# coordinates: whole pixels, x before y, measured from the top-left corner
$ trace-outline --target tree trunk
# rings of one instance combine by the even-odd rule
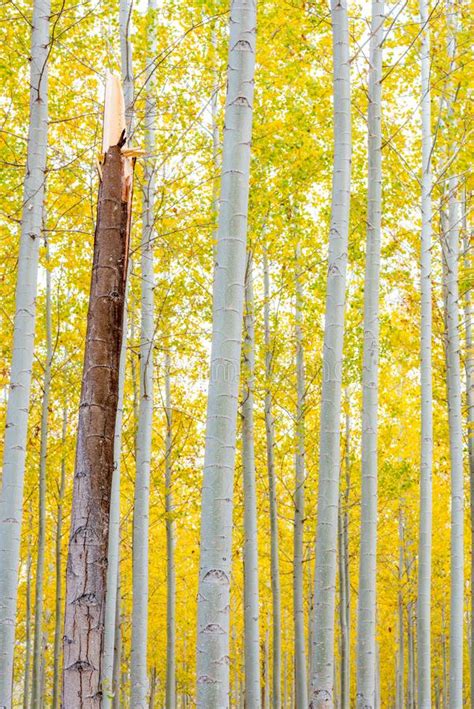
[[[350,489],[350,416],[349,411],[350,403],[348,394],[346,391],[347,407],[345,433],[345,489],[340,498],[339,525],[339,567],[340,601],[341,651],[341,709],[349,709],[350,705],[350,591],[348,537],[349,524],[348,513]]]
[[[112,683],[113,694],[112,709],[120,709],[121,705],[121,679],[122,653],[123,647],[122,643],[121,622],[121,578],[119,569],[117,577],[116,603],[115,614],[114,650],[113,670]]]
[[[29,407],[35,330],[37,279],[39,250],[42,227],[44,193],[45,189],[48,121],[48,60],[50,52],[49,36],[50,0],[35,0],[33,10],[30,64],[30,109],[26,172],[24,183],[23,203],[13,330],[13,344],[3,454],[3,468],[0,504],[0,630],[0,706],[10,707],[12,703],[12,689],[17,600],[18,574],[20,553],[24,478]]]
[[[450,706],[462,706],[463,686],[464,581],[463,515],[464,507],[463,472],[462,408],[460,362],[459,314],[458,309],[459,294],[458,279],[459,239],[459,212],[456,193],[457,187],[457,179],[452,177],[449,181],[449,208],[448,229],[444,236],[443,245],[445,267],[446,317],[447,331],[446,336],[448,408],[451,474],[451,596],[450,619]]]
[[[127,299],[128,295],[128,285],[131,262],[129,260],[125,292],[123,322],[123,332],[119,366],[118,397],[114,444],[114,465],[110,506],[108,550],[107,585],[106,597],[102,683],[103,709],[110,709],[117,687],[113,687],[114,656],[116,621],[116,613],[120,557],[120,496],[121,474],[122,430],[124,399],[124,391],[126,372],[128,315]],[[131,136],[133,128],[133,102],[134,92],[132,62],[132,48],[130,40],[131,18],[133,3],[129,0],[120,0],[119,15],[122,85],[124,94],[125,116],[128,136]]]
[[[361,457],[362,461],[361,526],[359,573],[357,658],[357,706],[361,709],[373,709],[375,705],[376,649],[376,588],[378,451],[377,447],[378,415],[379,310],[380,253],[381,245],[382,171],[381,162],[382,139],[381,132],[382,49],[384,12],[384,1],[372,0],[372,11],[369,64],[368,113],[368,196],[367,239],[364,296],[364,326],[362,392],[362,434]]]
[[[25,656],[23,684],[23,709],[28,709],[29,705],[30,691],[30,678],[31,672],[30,668],[31,658],[31,574],[32,560],[31,555],[31,551],[29,548],[26,566],[26,575],[27,580],[26,585],[25,633]]]
[[[465,348],[466,352],[465,361],[467,417],[468,431],[468,456],[470,487],[470,511],[471,533],[471,549],[474,550],[474,357],[472,333],[472,309],[471,292],[472,288],[468,285],[464,301],[465,333]],[[463,209],[464,231],[464,258],[465,272],[468,274],[472,273],[472,260],[470,250],[472,241],[472,234],[468,227],[467,220],[467,201],[465,200]],[[471,597],[470,630],[471,646],[470,665],[471,695],[471,709],[474,709],[474,593]],[[471,555],[471,589],[474,588],[474,551]]]
[[[109,709],[118,687],[113,686],[113,675],[115,655],[115,638],[118,597],[120,554],[120,488],[121,466],[122,431],[127,345],[126,347],[127,327],[127,306],[126,302],[128,289],[126,284],[123,323],[123,333],[119,364],[118,396],[114,443],[114,466],[112,478],[109,525],[108,548],[107,587],[105,613],[104,646],[102,665],[103,669],[102,676],[103,709]]]
[[[60,703],[60,679],[62,624],[62,612],[63,604],[62,581],[63,577],[62,560],[62,546],[64,503],[65,486],[66,476],[66,437],[67,433],[68,413],[65,405],[63,411],[62,433],[61,444],[62,451],[61,458],[61,470],[58,494],[57,517],[55,548],[55,621],[54,644],[53,681],[53,688],[52,709],[59,709]]]
[[[232,0],[230,14],[230,35],[227,89],[217,253],[213,294],[213,328],[206,428],[206,442],[203,480],[198,608],[197,672],[197,706],[203,709],[210,707],[227,707],[229,700],[229,604],[231,567],[233,475],[234,470],[245,273],[250,151],[255,53],[256,13],[255,0],[243,4]]]
[[[149,709],[154,709],[155,705],[156,685],[156,667],[153,667],[151,672],[150,683],[150,693],[149,706],[148,704]],[[166,704],[166,709],[168,709],[168,704]]]
[[[132,21],[133,0],[119,0],[119,20],[120,42],[121,74],[124,97],[126,125],[130,143],[133,136],[134,98],[133,54],[132,51],[132,45],[130,40]]]
[[[293,594],[295,687],[296,707],[302,707],[306,705],[308,693],[306,669],[304,598],[304,530],[305,508],[305,433],[304,428],[305,406],[305,378],[302,321],[303,296],[300,271],[300,250],[298,245],[296,252],[295,290],[296,294],[295,303],[296,374],[297,384],[296,424],[295,429],[296,444],[295,459],[294,527]]]
[[[460,362],[458,265],[459,253],[459,231],[458,176],[451,175],[448,182],[449,211],[448,220],[448,228],[443,237],[443,249],[445,269],[447,386],[451,477],[451,554],[449,674],[449,696],[450,706],[461,707],[463,703],[463,643],[464,621],[464,507],[463,472],[462,409]],[[448,47],[448,55],[450,59],[450,73],[456,69],[456,39],[457,23],[456,12],[452,0],[447,1]],[[449,95],[447,102],[448,119],[452,114],[453,100]],[[450,155],[455,154],[455,146],[450,145]],[[454,92],[454,88],[449,81],[448,91]]]
[[[272,627],[273,653],[272,692],[273,709],[280,709],[281,705],[281,593],[279,563],[279,545],[277,499],[275,467],[274,459],[275,433],[272,405],[271,383],[273,374],[273,357],[270,333],[270,283],[268,263],[266,248],[264,248],[263,256],[264,272],[264,330],[265,352],[265,420],[266,436],[267,468],[269,487],[271,566],[272,610],[273,608]]]
[[[49,252],[49,246],[46,241],[46,307],[45,311],[46,331],[46,356],[44,372],[40,440],[40,456],[39,479],[37,559],[36,570],[35,595],[35,628],[33,657],[32,708],[37,709],[41,708],[42,698],[40,693],[41,685],[41,671],[43,636],[42,622],[43,618],[44,575],[46,520],[46,473],[48,434],[48,422],[53,349],[52,342],[51,284],[51,278]]]
[[[118,381],[127,267],[131,209],[133,161],[122,153],[125,137],[124,109],[120,83],[118,77],[109,77],[107,84],[104,125],[104,159],[99,195],[85,351],[73,493],[71,529],[66,579],[66,602],[64,642],[63,703],[68,709],[101,707],[101,665],[104,641],[105,600],[107,565],[108,530],[112,476],[114,464],[114,439],[118,399]]]
[[[314,628],[312,640],[312,670],[310,700],[310,709],[331,709],[333,705],[335,602],[340,452],[341,380],[349,216],[351,147],[350,104],[350,68],[347,0],[331,0],[334,66],[333,71],[334,101],[334,161],[329,249],[323,358],[323,376],[321,405],[319,473],[314,608]]]
[[[248,252],[245,291],[245,304],[243,360],[242,427],[242,454],[244,497],[244,647],[245,659],[245,706],[260,709],[261,703],[260,672],[259,594],[257,507],[254,437],[255,335],[255,326],[253,284],[252,253]]]
[[[153,73],[148,80],[144,120],[146,157],[144,175],[143,204],[143,224],[141,246],[141,322],[140,345],[140,393],[137,435],[136,474],[134,502],[133,535],[133,589],[131,667],[131,703],[134,709],[146,709],[148,705],[148,679],[147,656],[148,616],[149,509],[150,468],[154,398],[153,394],[154,300],[154,260],[153,239],[154,235],[155,169],[154,159],[156,114],[154,93],[155,83]],[[148,44],[150,57],[155,57],[157,50],[156,27],[156,16],[157,0],[148,0]]]
[[[267,624],[265,635],[264,654],[264,669],[263,673],[264,677],[264,683],[263,687],[264,697],[262,702],[264,709],[270,709],[270,662],[269,657],[270,653],[269,646],[269,629]]]
[[[432,328],[431,261],[432,233],[432,186],[431,163],[432,145],[431,120],[430,70],[431,66],[430,47],[430,37],[428,21],[428,5],[426,0],[420,0],[420,20],[422,28],[421,74],[422,164],[422,185],[421,208],[422,219],[421,240],[421,361],[420,368],[421,390],[421,456],[420,479],[420,513],[417,630],[418,702],[420,709],[431,706],[431,579],[432,533],[432,460],[433,456],[432,389],[432,360],[431,350]]]
[[[167,553],[167,644],[166,685],[166,709],[176,709],[176,620],[175,616],[176,608],[176,581],[175,558],[176,537],[172,482],[173,451],[172,422],[171,379],[170,370],[170,357],[168,352],[165,357],[165,402],[166,424],[165,491],[166,525]]]

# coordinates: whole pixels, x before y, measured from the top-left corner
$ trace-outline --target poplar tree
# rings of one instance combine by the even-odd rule
[[[293,593],[294,639],[295,688],[296,706],[304,706],[308,694],[306,664],[305,634],[304,591],[304,531],[305,509],[305,431],[304,427],[305,419],[305,374],[302,325],[303,292],[301,280],[301,257],[299,244],[296,249],[295,266],[295,328],[296,350],[296,409],[295,432],[296,443],[295,448],[294,536],[293,545]]]
[[[202,709],[229,705],[229,609],[232,531],[233,486],[244,295],[250,156],[254,82],[256,20],[256,0],[232,0],[230,11],[230,29],[223,151],[215,274],[213,290],[213,324],[206,429],[206,439],[202,496],[197,649],[197,706]]]
[[[260,709],[261,703],[260,668],[259,598],[257,503],[254,433],[255,345],[255,326],[253,276],[253,253],[248,251],[245,287],[245,304],[244,327],[242,405],[241,409],[242,423],[242,456],[244,495],[244,547],[243,551],[244,569],[244,653],[245,675],[245,699],[246,705]]]
[[[340,451],[340,425],[342,374],[342,362],[350,196],[351,140],[349,33],[346,0],[331,0],[333,47],[334,131],[334,156],[327,284],[323,353],[323,374],[320,423],[318,504],[317,511],[316,556],[314,604],[314,626],[312,638],[310,709],[334,707],[334,641],[338,519]]]
[[[272,407],[273,401],[271,386],[273,375],[273,355],[270,328],[270,279],[267,250],[264,246],[263,256],[264,286],[264,334],[265,356],[265,392],[264,407],[266,438],[267,468],[269,496],[270,528],[271,585],[272,593],[272,636],[273,644],[272,701],[275,709],[280,709],[281,705],[281,607],[281,594],[279,549],[278,516],[275,464],[275,426]]]
[[[382,51],[384,13],[384,1],[373,0],[369,56],[368,115],[368,195],[366,256],[364,290],[364,323],[362,387],[362,441],[361,450],[362,472],[361,509],[361,527],[359,571],[357,658],[357,706],[363,709],[375,708],[376,650],[376,580],[377,532],[378,423],[379,353],[379,299],[382,199],[382,144],[381,125]]]
[[[420,19],[422,31],[421,62],[421,96],[422,150],[421,215],[422,219],[421,238],[421,271],[420,275],[421,309],[420,377],[421,381],[421,449],[420,484],[420,510],[417,623],[418,704],[421,709],[431,706],[431,559],[432,515],[432,460],[433,456],[432,409],[433,405],[432,382],[432,290],[431,286],[432,212],[432,175],[431,171],[432,153],[430,72],[430,36],[427,0],[420,0]]]
[[[46,539],[46,471],[48,447],[48,423],[51,386],[53,350],[52,335],[51,274],[50,269],[49,246],[46,241],[46,294],[45,317],[46,343],[46,356],[44,372],[40,433],[40,457],[38,495],[38,532],[35,595],[35,627],[33,657],[32,694],[31,702],[33,708],[40,707],[42,702],[41,689],[41,667],[43,655],[43,619],[44,597],[44,574]]]
[[[108,709],[111,705],[111,700],[119,691],[117,684],[113,682],[113,673],[117,626],[116,622],[118,603],[120,552],[120,500],[121,476],[122,437],[127,344],[128,308],[127,300],[131,259],[128,266],[123,319],[123,334],[119,365],[118,398],[114,442],[114,467],[112,481],[110,508],[108,550],[107,585],[105,617],[102,690],[103,694],[103,708]],[[133,130],[133,102],[134,88],[133,81],[132,48],[130,40],[131,18],[133,3],[129,0],[120,0],[119,11],[119,20],[122,82],[124,97],[126,126],[130,137]]]
[[[3,467],[0,505],[0,706],[11,707],[12,701],[13,666],[22,519],[23,494],[30,394],[34,349],[38,263],[43,217],[46,171],[48,124],[48,61],[50,53],[49,23],[51,11],[50,0],[35,0],[33,7],[30,64],[29,120],[25,178],[24,182],[13,330],[13,341],[3,454]]]
[[[154,379],[153,375],[154,363],[153,349],[154,345],[154,236],[156,167],[154,158],[156,113],[154,92],[156,88],[154,65],[151,63],[147,73],[144,123],[145,133],[145,161],[142,218],[142,235],[140,248],[141,260],[141,315],[139,380],[140,384],[138,422],[136,440],[136,474],[134,496],[133,531],[133,589],[131,667],[131,705],[137,709],[145,709],[148,704],[148,686],[147,659],[149,576],[148,572],[149,558],[149,512],[150,478],[154,393]],[[156,24],[157,0],[148,0],[148,58],[155,58],[157,51]]]

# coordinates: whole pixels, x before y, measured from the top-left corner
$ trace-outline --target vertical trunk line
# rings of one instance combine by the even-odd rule
[[[244,573],[244,651],[245,676],[245,698],[246,706],[260,709],[261,703],[260,672],[259,594],[257,507],[255,460],[254,443],[254,397],[255,375],[255,326],[253,280],[253,256],[250,250],[247,257],[247,265],[245,285],[245,300],[243,362],[243,387],[241,412],[242,418],[242,454],[244,497],[244,549],[243,553]]]
[[[305,509],[305,480],[306,476],[305,465],[305,373],[302,322],[303,292],[301,280],[301,252],[298,244],[295,255],[295,322],[297,399],[295,423],[295,491],[294,495],[293,584],[295,693],[297,707],[306,706],[308,692],[306,668],[304,593],[304,531]]]
[[[272,685],[273,693],[272,697],[274,709],[280,709],[281,705],[281,593],[279,562],[279,543],[277,499],[275,465],[274,459],[275,453],[275,429],[272,408],[272,398],[271,383],[273,371],[273,358],[270,328],[270,278],[266,246],[263,253],[264,285],[264,331],[265,353],[265,423],[266,435],[267,469],[269,488],[270,527],[270,540],[272,605],[273,613],[272,620],[273,660]]]
[[[215,275],[213,289],[213,326],[206,426],[206,438],[202,496],[197,645],[197,707],[204,709],[211,707],[229,707],[229,620],[232,532],[233,489],[245,278],[250,155],[253,106],[256,26],[256,1],[248,0],[244,3],[231,0],[227,88]]]
[[[30,65],[30,111],[28,135],[26,175],[24,181],[23,202],[13,332],[13,343],[3,453],[2,487],[0,498],[0,615],[0,706],[10,707],[12,703],[13,668],[17,603],[18,573],[19,568],[26,447],[35,332],[37,282],[39,249],[42,227],[46,172],[48,126],[48,78],[50,0],[35,0],[33,8]]]
[[[334,139],[334,160],[331,214],[323,355],[323,373],[320,426],[319,465],[314,605],[312,643],[310,709],[333,708],[335,611],[340,453],[340,424],[342,373],[342,354],[343,346],[350,194],[351,141],[350,70],[347,0],[331,0],[333,39]]]

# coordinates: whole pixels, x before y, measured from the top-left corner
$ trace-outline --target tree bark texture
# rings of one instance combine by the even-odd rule
[[[119,144],[109,147],[105,156],[99,195],[84,361],[84,368],[80,403],[70,536],[66,578],[65,632],[64,636],[63,705],[69,709],[91,709],[102,705],[101,680],[101,663],[103,654],[108,533],[112,476],[114,465],[114,439],[118,398],[118,383],[130,228],[133,167],[129,159],[121,153],[124,137]]]

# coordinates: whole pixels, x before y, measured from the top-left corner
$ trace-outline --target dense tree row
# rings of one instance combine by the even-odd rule
[[[0,707],[147,707],[442,707],[474,706],[474,617],[471,600],[474,523],[474,364],[472,344],[472,8],[459,0],[405,2],[257,3],[253,0],[232,0],[229,9],[214,1],[82,4],[36,0],[4,5],[0,34],[10,58],[1,64],[0,227],[2,482],[0,504]]]

